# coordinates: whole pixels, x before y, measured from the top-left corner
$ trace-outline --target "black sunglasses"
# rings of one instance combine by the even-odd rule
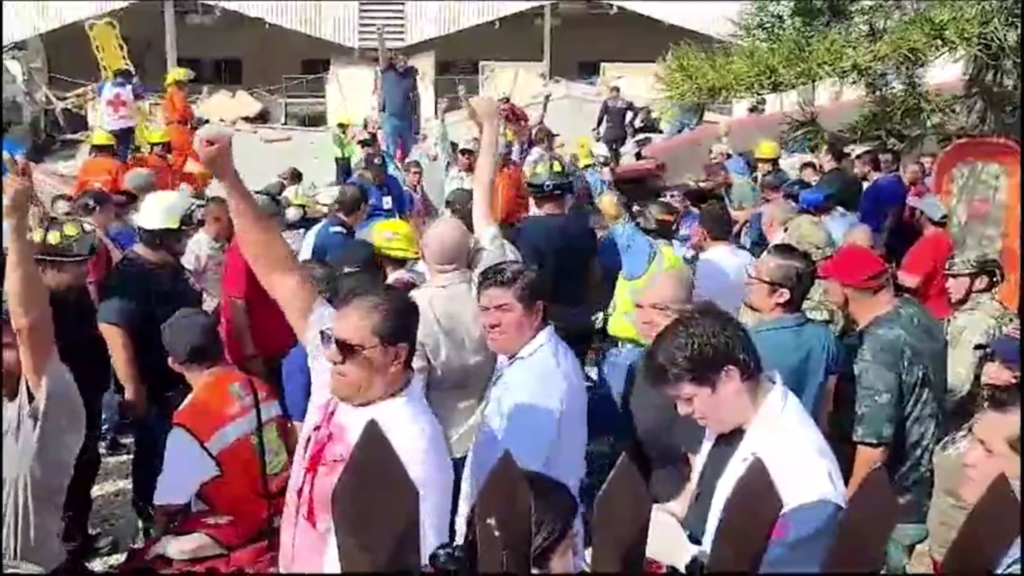
[[[320,330],[320,338],[321,344],[325,349],[333,347],[341,358],[342,362],[348,362],[351,358],[364,353],[369,350],[382,346],[378,344],[370,346],[357,345],[338,338],[334,336],[330,329],[326,329]]]

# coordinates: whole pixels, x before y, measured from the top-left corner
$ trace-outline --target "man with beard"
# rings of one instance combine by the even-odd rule
[[[1003,333],[1008,326],[1020,320],[996,298],[996,293],[1004,278],[1003,268],[998,259],[961,253],[953,256],[945,265],[946,281],[945,285],[954,311],[946,326],[946,334],[949,345],[948,360],[948,382],[946,400],[947,409],[952,410],[959,400],[968,394],[977,371],[980,355],[976,348],[997,335]]]
[[[145,195],[135,217],[139,240],[114,267],[101,289],[98,319],[100,331],[107,344],[115,372],[125,389],[125,398],[134,419],[135,448],[132,464],[132,505],[140,523],[142,539],[152,537],[153,517],[153,495],[162,464],[164,448],[173,413],[187,393],[187,384],[181,375],[169,368],[160,330],[161,325],[180,309],[202,307],[202,296],[192,285],[180,260],[185,248],[189,229],[195,225],[194,204],[185,194],[172,191],[158,191]]]

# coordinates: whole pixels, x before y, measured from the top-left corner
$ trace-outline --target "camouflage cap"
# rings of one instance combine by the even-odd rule
[[[946,263],[945,272],[948,275],[968,275],[986,273],[994,273],[1001,277],[1004,273],[1001,262],[997,258],[988,255],[968,254],[958,253],[949,258]]]
[[[836,248],[830,233],[823,223],[816,217],[804,214],[796,216],[785,227],[785,241],[797,248],[808,253],[815,262],[819,262],[833,255]]]

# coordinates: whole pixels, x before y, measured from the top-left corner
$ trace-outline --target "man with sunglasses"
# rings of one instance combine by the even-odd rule
[[[802,307],[814,284],[816,277],[815,264],[811,257],[790,244],[776,244],[768,247],[762,256],[752,265],[747,274],[745,305],[759,314],[759,320],[748,328],[766,370],[778,371],[782,381],[802,402],[810,415],[822,426],[826,425],[832,402],[832,397],[839,368],[839,350],[834,336],[828,326],[808,319],[802,311]]]
[[[202,297],[192,284],[181,262],[190,229],[196,226],[196,205],[184,194],[173,190],[148,193],[142,201],[135,219],[139,240],[114,267],[101,289],[97,319],[117,376],[125,389],[125,398],[134,420],[135,443],[132,466],[132,504],[139,521],[142,538],[151,537],[153,527],[153,495],[162,464],[164,443],[174,411],[187,393],[186,381],[166,365],[167,354],[161,339],[160,326],[181,308],[202,307]]]
[[[262,212],[236,171],[230,141],[198,141],[197,154],[224,187],[239,246],[257,280],[279,306],[308,353],[311,378],[310,396],[289,480],[281,526],[279,568],[281,572],[339,572],[337,536],[333,531],[331,492],[367,422],[375,420],[398,455],[419,494],[421,562],[426,565],[429,553],[447,540],[452,496],[452,467],[444,434],[426,400],[422,380],[412,375],[419,316],[417,305],[405,294],[388,287],[356,286],[345,290],[333,304],[320,297],[282,235]]]

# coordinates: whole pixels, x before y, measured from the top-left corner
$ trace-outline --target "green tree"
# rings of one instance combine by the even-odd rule
[[[667,101],[717,102],[809,87],[829,78],[863,89],[866,101],[857,119],[842,128],[841,133],[851,139],[880,144],[897,149],[913,149],[931,136],[941,139],[966,133],[1004,135],[1019,138],[1020,114],[1020,0],[941,0],[888,2],[871,0],[755,0],[739,15],[735,44],[710,47],[687,44],[673,46],[663,59],[659,78]],[[943,56],[963,59],[967,73],[963,101],[927,89],[923,75],[928,65]],[[813,107],[807,106],[791,117],[786,138],[816,145],[828,135],[818,125]]]

